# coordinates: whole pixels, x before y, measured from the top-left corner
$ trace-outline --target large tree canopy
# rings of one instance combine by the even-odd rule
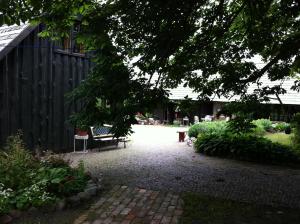
[[[251,83],[260,83],[260,78],[267,74],[270,80],[279,80],[297,75],[300,69],[300,2],[296,0],[146,0],[73,0],[66,1],[57,0],[0,0],[0,23],[10,24],[28,21],[42,22],[48,26],[42,35],[57,38],[68,34],[68,30],[80,20],[82,28],[77,40],[83,43],[86,49],[93,52],[95,63],[95,68],[87,80],[73,93],[82,98],[86,105],[85,110],[94,111],[90,118],[84,118],[90,121],[96,118],[100,122],[113,122],[118,136],[127,131],[133,119],[134,113],[148,108],[158,98],[166,95],[165,89],[177,87],[181,82],[197,91],[202,99],[216,94],[226,96],[233,94],[246,95],[247,86]],[[257,99],[270,94],[278,94],[286,92],[279,86],[266,87],[256,92]],[[107,100],[112,105],[108,108],[100,103],[101,99]],[[264,64],[258,64],[251,59],[259,56]],[[299,83],[295,83],[294,89],[298,88]]]

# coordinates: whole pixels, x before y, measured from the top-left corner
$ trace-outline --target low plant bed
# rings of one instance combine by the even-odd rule
[[[8,139],[6,147],[0,151],[0,212],[1,222],[8,223],[11,219],[19,216],[22,212],[34,209],[49,209],[53,210],[58,209],[63,209],[67,206],[72,206],[83,200],[87,199],[96,194],[99,187],[98,183],[91,179],[84,169],[83,163],[81,161],[78,166],[74,168],[70,167],[68,163],[59,157],[49,157],[43,160],[36,159],[30,152],[26,150],[19,134]]]
[[[224,157],[237,159],[257,162],[261,163],[282,164],[294,164],[296,165],[300,163],[299,154],[293,151],[291,147],[277,143],[274,143],[269,140],[265,138],[249,134],[242,134],[242,135],[227,133],[225,133],[220,135],[216,134],[203,134],[198,137],[194,145],[197,152],[203,153],[212,156]]]

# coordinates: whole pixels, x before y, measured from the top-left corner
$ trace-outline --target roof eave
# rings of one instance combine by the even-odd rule
[[[10,45],[16,46],[28,36],[37,26],[38,25],[31,26],[33,25],[30,25],[20,33],[17,37],[12,40],[9,44]],[[8,53],[14,49],[10,46],[5,46],[0,52],[0,60],[2,60]]]

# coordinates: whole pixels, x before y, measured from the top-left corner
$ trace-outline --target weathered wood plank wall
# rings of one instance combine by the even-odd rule
[[[67,150],[72,148],[74,129],[67,121],[71,113],[77,110],[74,103],[68,104],[65,98],[65,94],[79,85],[82,80],[84,80],[91,66],[91,62],[89,58],[82,55],[71,54],[60,52],[54,49],[52,42],[38,37],[39,26],[34,31],[0,61],[0,144],[2,146],[8,136],[14,134],[19,130],[23,131],[25,141],[29,148],[33,149],[38,146],[43,148],[58,151]]]

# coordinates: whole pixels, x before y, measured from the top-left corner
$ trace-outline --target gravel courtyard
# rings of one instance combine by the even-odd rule
[[[77,164],[78,160],[83,160],[87,168],[93,175],[102,177],[104,184],[113,185],[124,185],[154,190],[159,190],[175,192],[185,192],[190,191],[223,198],[257,203],[262,204],[278,205],[296,208],[300,208],[300,170],[276,166],[267,166],[244,162],[210,157],[195,153],[192,147],[190,147],[185,143],[178,143],[178,135],[176,132],[180,128],[156,126],[139,126],[137,125],[132,128],[135,132],[130,138],[131,140],[125,149],[120,145],[118,149],[96,152],[90,152],[86,154],[71,153],[64,156]]]

